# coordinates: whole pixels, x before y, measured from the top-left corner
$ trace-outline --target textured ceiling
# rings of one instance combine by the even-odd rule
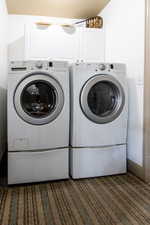
[[[33,15],[46,16],[57,17],[76,18],[86,18],[90,17],[95,16],[103,9],[110,0],[6,0],[9,14],[24,14]]]

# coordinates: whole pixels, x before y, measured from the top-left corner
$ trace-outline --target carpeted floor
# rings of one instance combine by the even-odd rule
[[[4,187],[0,187],[0,225],[150,225],[150,186],[130,174],[125,175],[81,180],[75,180],[77,181],[70,180],[58,182],[53,182],[23,186]]]

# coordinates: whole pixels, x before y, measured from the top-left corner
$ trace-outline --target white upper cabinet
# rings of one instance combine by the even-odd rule
[[[38,28],[35,24],[33,26],[27,27],[26,32],[26,43],[27,53],[26,57],[31,59],[35,59],[40,58],[49,59],[66,60],[74,60],[79,57],[78,56],[78,50],[79,46],[78,45],[79,33],[78,29],[71,28],[67,28],[55,25],[42,29]]]
[[[92,29],[82,28],[81,46],[81,59],[83,59],[85,61],[95,62],[96,61],[100,62],[104,62],[105,52],[105,39],[104,30],[102,29]]]
[[[94,29],[79,27],[76,28],[72,27],[62,27],[57,25],[53,25],[48,27],[39,27],[35,24],[25,25],[24,36],[9,44],[9,60],[32,60],[45,59],[50,60],[48,59],[55,60],[66,60],[72,62],[79,60],[88,61],[92,62],[95,61],[103,62],[104,60],[105,45],[104,38],[104,30],[98,29]]]

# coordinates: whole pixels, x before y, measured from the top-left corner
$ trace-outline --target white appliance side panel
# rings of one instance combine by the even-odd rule
[[[67,148],[65,149],[54,150],[39,152],[24,152],[8,153],[8,184],[28,183],[33,182],[39,182],[52,180],[65,179],[69,178],[69,153]]]
[[[7,137],[7,131],[6,129],[7,125],[6,110],[6,105],[7,99],[6,94],[7,96],[6,91],[7,90],[3,88],[3,87],[0,87],[0,106],[1,104],[0,111],[0,120],[1,118],[0,125],[0,162],[6,149]]]
[[[71,170],[71,174],[72,178],[76,179],[92,177],[106,176],[109,175],[121,174],[126,173],[126,145],[121,145],[123,146],[113,146],[102,148],[75,148],[71,149],[71,154],[70,158],[71,164],[70,166]]]

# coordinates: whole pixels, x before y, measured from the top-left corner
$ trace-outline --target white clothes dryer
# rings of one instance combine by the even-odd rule
[[[77,64],[73,64],[71,68],[71,112],[71,136],[70,140],[71,150],[70,160],[71,176],[74,178],[92,177],[110,175],[124,173],[126,172],[126,156],[127,134],[128,108],[128,93],[126,73],[126,67],[122,64],[109,64],[87,63],[79,63]]]
[[[15,62],[11,62],[9,66],[8,89],[8,104],[7,108],[8,112],[8,184],[25,183],[61,179],[69,178],[69,171],[68,167],[69,161],[69,154],[68,150],[69,142],[69,82],[69,74],[68,63],[56,61],[51,62],[45,61],[19,61]]]

